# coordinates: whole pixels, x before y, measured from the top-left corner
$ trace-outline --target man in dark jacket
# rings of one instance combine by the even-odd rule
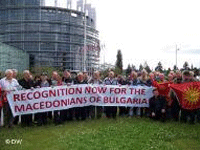
[[[75,112],[75,117],[78,121],[81,117],[81,120],[85,120],[88,115],[87,113],[88,111],[88,106],[84,107],[77,107],[73,108]],[[75,81],[74,80],[74,84],[86,84],[88,83],[84,80],[84,76],[82,72],[78,73],[78,74]]]
[[[106,106],[105,110],[106,116],[107,118],[111,118],[111,117],[115,119],[117,114],[117,107],[115,106]],[[110,71],[108,75],[109,76],[104,79],[104,84],[107,85],[118,85],[118,81],[114,78],[114,72],[112,71]]]
[[[149,99],[149,106],[151,113],[150,117],[156,120],[160,120],[164,122],[166,118],[166,106],[167,102],[165,97],[158,94],[160,93],[158,91],[156,87],[154,90],[153,88],[153,94],[154,96]]]
[[[89,106],[89,114],[91,118],[91,119],[95,118],[95,109],[96,107],[96,111],[97,115],[96,115],[98,120],[100,117],[101,119],[103,108],[102,106],[95,106],[97,107],[93,106]],[[99,85],[103,83],[103,82],[100,78],[100,72],[99,71],[95,71],[93,77],[88,80],[89,85],[90,84]]]
[[[30,89],[34,87],[34,83],[32,79],[31,80],[31,75],[29,71],[30,70],[24,70],[23,75],[23,79],[19,80],[19,84],[23,87],[22,88],[26,89]],[[31,126],[32,124],[32,114],[26,114],[28,115],[23,115],[21,116],[21,120],[22,126]]]
[[[65,109],[60,111],[61,120],[64,122],[65,121],[72,121],[73,119],[73,108],[69,108],[71,109]],[[69,71],[68,70],[64,70],[62,80],[64,84],[68,85],[72,85],[73,81],[71,77],[71,75]]]

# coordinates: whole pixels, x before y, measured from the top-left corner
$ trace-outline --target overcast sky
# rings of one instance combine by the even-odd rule
[[[200,67],[200,16],[199,1],[187,0],[137,0],[87,0],[87,2],[92,4],[96,8],[97,14],[97,29],[99,30],[101,43],[106,45],[105,50],[102,50],[102,59],[105,53],[105,61],[115,65],[117,50],[121,49],[123,57],[124,68],[126,68],[129,63],[134,64],[137,68],[146,61],[151,68],[155,68],[160,60],[163,65],[163,67],[167,69],[168,67],[172,68],[175,64],[175,58],[176,43],[180,50],[178,53],[178,67],[181,68],[186,60],[191,65],[192,63],[194,67]],[[62,0],[59,3],[60,7],[65,5]],[[75,4],[76,0],[74,0],[73,8],[75,8]],[[50,2],[55,0],[47,0]]]

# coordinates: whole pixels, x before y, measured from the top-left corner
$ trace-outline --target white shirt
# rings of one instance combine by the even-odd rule
[[[5,77],[0,80],[0,85],[2,89],[2,91],[6,91],[17,90],[18,87],[20,86],[17,80],[13,78],[11,79],[13,80],[9,80]]]

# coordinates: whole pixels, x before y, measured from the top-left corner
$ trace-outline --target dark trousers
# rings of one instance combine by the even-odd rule
[[[97,119],[101,118],[102,116],[103,111],[103,107],[101,106],[96,106],[97,114]]]
[[[60,111],[56,110],[54,112],[54,122],[56,125],[61,123],[62,122],[60,116],[58,112]]]
[[[32,126],[32,114],[28,114],[24,115],[21,115],[21,122],[22,126]]]
[[[63,122],[67,120],[67,110],[66,109],[64,110],[60,110],[60,117],[62,121]]]
[[[171,108],[169,107],[167,108],[166,109],[166,117],[167,119],[171,119],[172,117]]]
[[[8,102],[5,102],[3,107],[4,115],[5,125],[7,125],[9,127],[13,125],[14,117],[13,116]]]
[[[119,116],[125,116],[126,114],[126,107],[124,106],[120,106],[119,109]]]
[[[90,115],[91,119],[93,119],[95,118],[95,106],[88,106],[88,118]]]
[[[47,113],[46,112],[42,112],[40,113],[36,113],[35,115],[35,119],[40,127],[41,124],[42,125],[48,124],[47,123]]]
[[[125,115],[128,116],[129,116],[129,112],[131,108],[132,107],[127,107],[125,111]]]
[[[74,113],[73,108],[69,108],[71,109],[61,110],[60,112],[60,116],[62,121],[69,121],[73,120],[73,111]]]
[[[143,117],[144,116],[144,112],[145,108],[141,107],[140,110],[140,117]]]
[[[19,116],[18,116],[14,117],[14,119],[13,124],[16,125],[18,124],[19,120]]]
[[[137,111],[138,107],[133,107],[133,115],[137,116]]]
[[[161,120],[163,123],[166,119],[166,113],[161,113],[161,110],[157,110],[155,113],[155,116],[154,117],[150,115],[152,119],[157,120]]]
[[[82,119],[80,120],[85,120],[87,115],[87,107],[76,107],[75,109],[74,107],[75,113],[75,117],[77,120]]]
[[[197,122],[199,122],[200,124],[200,110],[197,110]]]
[[[52,119],[53,118],[52,115],[52,111],[45,112],[47,113],[47,118]]]
[[[181,114],[180,121],[186,123],[187,121],[187,117],[190,117],[190,123],[194,123],[195,121],[195,119],[196,111],[193,112],[185,110],[181,110]]]
[[[116,118],[117,111],[117,107],[115,106],[106,106],[106,116],[107,118],[111,118],[112,116],[112,118]]]
[[[179,105],[177,101],[174,101],[174,103],[172,103],[171,110],[171,116],[173,120],[178,121],[179,119],[179,115],[180,109]]]

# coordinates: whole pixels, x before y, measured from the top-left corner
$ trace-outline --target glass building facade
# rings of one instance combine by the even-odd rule
[[[22,50],[19,49],[15,47],[11,46],[8,45],[0,42],[0,71],[5,71],[7,69],[17,69],[18,71],[22,71],[28,69],[29,67],[29,54],[28,54]]]
[[[82,12],[65,8],[53,7],[47,6],[43,6],[44,0],[0,0],[0,40],[1,42],[25,51],[29,54],[30,61],[29,65],[30,67],[37,66],[43,66],[58,67],[62,69],[79,70],[83,70],[84,68],[83,64],[84,58],[84,51],[86,51],[86,70],[90,72],[93,70],[96,70],[99,60],[99,33],[95,28],[95,24],[92,18],[87,17],[86,28],[86,48],[84,48],[84,13]]]

